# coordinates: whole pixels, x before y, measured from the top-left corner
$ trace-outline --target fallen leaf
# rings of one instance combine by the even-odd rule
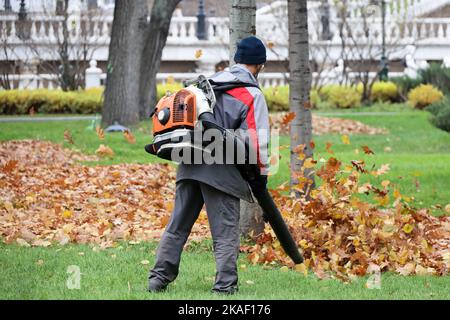
[[[16,241],[20,246],[26,247],[30,247],[31,245],[23,239],[19,238],[17,238]]]
[[[67,143],[72,144],[74,144],[74,141],[71,133],[67,128],[64,132],[64,139]]]
[[[448,213],[450,213],[450,204],[447,204],[445,207],[445,211]]]
[[[97,150],[95,152],[98,156],[103,157],[107,157],[112,158],[114,157],[114,153],[112,149],[109,147],[102,144],[101,144]]]
[[[367,146],[365,145],[361,147],[363,149],[364,153],[369,155],[373,155],[375,153]]]
[[[281,123],[283,126],[287,126],[295,119],[296,115],[296,113],[294,112],[290,112],[283,116]]]
[[[290,269],[286,266],[282,266],[280,269],[281,272],[288,272],[289,270]]]
[[[413,226],[409,224],[405,224],[402,229],[406,234],[410,234],[413,230],[414,228]]]
[[[348,135],[343,135],[342,134],[341,139],[343,143],[344,144],[348,145],[350,144],[350,140]]]
[[[134,144],[136,143],[136,139],[134,135],[128,130],[125,130],[123,133],[123,134],[125,138],[130,144]]]
[[[295,267],[295,271],[296,271],[303,274],[306,277],[308,274],[308,269],[304,263],[300,264],[297,264]]]
[[[203,55],[203,53],[202,49],[199,49],[195,51],[195,58],[198,59]]]
[[[73,216],[73,212],[70,210],[64,210],[62,214],[63,218],[68,219],[69,219]]]
[[[104,140],[105,136],[104,135],[104,129],[99,126],[96,127],[96,132],[98,137],[100,140]]]
[[[149,260],[142,260],[140,263],[143,265],[148,265],[150,263]]]
[[[327,153],[331,154],[335,154],[334,153],[331,149],[332,145],[330,142],[326,142],[326,149]]]
[[[10,173],[17,167],[18,163],[18,161],[13,159],[6,162],[6,164],[1,167],[1,171],[5,172],[6,173]]]
[[[309,169],[314,167],[317,162],[318,161],[316,161],[311,158],[308,158],[304,161],[303,166],[304,168]]]

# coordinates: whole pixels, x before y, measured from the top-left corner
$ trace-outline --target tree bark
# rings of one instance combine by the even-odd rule
[[[230,63],[231,67],[234,63],[234,55],[236,51],[237,47],[237,43],[244,38],[256,34],[256,7],[255,0],[231,0],[230,19],[230,57],[229,55]]]
[[[114,15],[114,22],[112,28],[111,40],[109,48],[109,57],[107,71],[107,80],[106,84],[104,105],[102,115],[102,124],[106,126],[117,122],[123,125],[136,125],[139,121],[139,88],[142,57],[142,51],[144,46],[143,37],[147,25],[148,9],[148,5],[146,0],[135,0],[131,1],[123,0],[117,0],[115,4]]]
[[[307,0],[288,0],[288,13],[290,73],[290,94],[289,99],[291,112],[295,112],[295,117],[291,124],[291,129],[290,133],[291,139],[291,185],[298,185],[300,181],[299,177],[303,176],[309,180],[300,187],[308,195],[311,187],[314,185],[313,173],[312,169],[306,169],[302,173],[302,168],[304,161],[299,156],[298,152],[303,152],[307,158],[312,158],[313,152],[311,144],[312,134],[312,126],[310,106],[310,92],[312,79],[309,62],[309,46],[308,27]]]
[[[144,46],[142,54],[142,64],[140,74],[140,89],[139,114],[141,120],[148,118],[151,112],[156,105],[156,76],[160,66],[163,49],[166,43],[172,16],[175,9],[181,0],[156,0],[153,5],[151,13],[150,22],[145,32],[144,39]]]
[[[256,7],[255,0],[231,0],[230,19],[230,55],[229,57],[231,67],[234,63],[234,55],[236,51],[238,42],[244,38],[256,34]],[[262,211],[257,202],[251,203],[241,200],[240,203],[240,232],[245,237],[255,236],[264,231],[264,222],[262,218]]]

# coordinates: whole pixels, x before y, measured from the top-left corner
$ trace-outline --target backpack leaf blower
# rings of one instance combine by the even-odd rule
[[[196,130],[212,129],[219,130],[222,143],[234,146],[236,154],[241,154],[245,155],[245,161],[236,165],[243,178],[248,182],[257,201],[264,213],[264,219],[269,222],[286,254],[292,259],[295,264],[303,263],[303,258],[283,218],[265,184],[260,187],[256,188],[258,180],[261,176],[259,167],[255,164],[251,164],[249,160],[249,145],[234,133],[217,124],[213,114],[213,109],[216,103],[216,95],[238,87],[247,87],[256,85],[241,82],[215,83],[200,74],[198,78],[184,82],[184,88],[173,94],[167,93],[158,103],[151,115],[153,126],[153,143],[145,146],[145,150],[151,154],[167,160],[176,161],[173,155],[188,152],[210,152],[204,143],[198,144],[194,140]]]

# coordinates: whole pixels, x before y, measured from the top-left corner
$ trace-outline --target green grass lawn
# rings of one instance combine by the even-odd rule
[[[147,243],[131,246],[122,243],[121,247],[94,252],[90,246],[80,245],[71,245],[63,247],[28,248],[0,244],[0,299],[209,299],[218,298],[209,293],[214,277],[214,259],[211,251],[199,249],[184,253],[179,277],[165,294],[150,294],[145,292],[148,270],[153,263],[156,243]],[[426,112],[403,112],[399,114],[373,115],[346,113],[335,116],[354,119],[376,127],[385,127],[390,133],[386,135],[372,136],[362,135],[350,136],[351,145],[344,145],[339,135],[314,136],[316,146],[315,159],[330,157],[325,151],[325,142],[331,142],[335,157],[345,162],[355,159],[365,159],[369,168],[387,163],[391,164],[391,171],[378,181],[389,179],[399,187],[402,193],[415,198],[415,206],[426,207],[437,204],[445,205],[450,203],[450,134],[433,127],[428,121]],[[277,268],[267,270],[260,266],[250,266],[242,254],[240,264],[247,264],[247,270],[240,270],[240,293],[229,299],[450,299],[450,277],[413,276],[405,277],[388,273],[382,275],[381,290],[365,288],[367,276],[348,284],[335,280],[318,281],[312,274],[306,277],[294,271],[282,272]],[[160,161],[144,152],[143,146],[151,140],[148,121],[134,130],[137,141],[135,145],[127,144],[120,133],[106,134],[105,140],[100,141],[90,126],[90,121],[62,122],[0,123],[0,140],[23,139],[38,139],[54,141],[73,148],[63,140],[64,129],[71,130],[76,148],[88,154],[93,154],[100,144],[106,144],[114,150],[116,157],[111,160],[103,160],[101,164],[128,162],[146,163]],[[81,271],[81,290],[70,290],[66,287],[67,269],[71,265],[79,266]],[[289,178],[287,167],[288,152],[283,150],[281,165],[278,173],[270,178],[270,187],[275,187]],[[375,152],[374,156],[363,155],[361,145],[367,145]],[[289,137],[281,137],[281,144],[289,144]],[[149,265],[142,265],[141,260],[149,260]],[[386,146],[390,148],[390,152],[385,151]],[[443,214],[436,210],[434,214]],[[359,154],[354,153],[359,148]]]
[[[278,267],[268,270],[261,267],[249,265],[244,255],[240,256],[239,265],[246,264],[246,270],[239,269],[239,284],[240,290],[237,295],[226,297],[219,297],[210,293],[215,273],[213,254],[202,247],[183,253],[179,276],[169,287],[167,291],[161,294],[153,294],[146,292],[148,270],[152,266],[156,245],[152,243],[144,243],[136,245],[122,244],[118,247],[101,251],[93,251],[91,247],[83,245],[70,245],[62,247],[38,248],[25,248],[14,245],[0,245],[0,299],[375,299],[450,299],[450,277],[417,276],[403,277],[388,273],[382,275],[380,289],[369,289],[365,287],[368,277],[361,278],[349,284],[345,284],[337,280],[319,280],[313,275],[306,276],[294,271],[282,272]],[[67,271],[69,266],[78,266],[80,271],[80,289],[69,289],[66,284],[71,275]],[[142,264],[142,260],[148,260],[149,264]]]
[[[378,182],[387,179],[399,186],[401,193],[415,198],[415,205],[419,207],[429,207],[436,204],[443,205],[450,203],[450,138],[449,134],[432,126],[428,121],[429,113],[417,111],[404,111],[397,114],[378,115],[370,115],[344,112],[343,115],[339,109],[337,117],[353,119],[375,127],[383,127],[389,130],[390,134],[373,136],[365,135],[356,135],[350,136],[351,145],[343,144],[339,135],[327,135],[313,137],[316,145],[315,159],[326,158],[332,156],[325,151],[325,142],[331,142],[335,157],[347,163],[352,160],[364,159],[370,168],[374,165],[378,167],[386,163],[390,164],[391,170],[388,174],[379,178]],[[112,148],[116,155],[113,159],[102,160],[99,164],[107,164],[128,162],[143,163],[157,162],[161,160],[146,153],[143,149],[144,145],[151,141],[150,126],[150,121],[141,123],[134,131],[137,142],[134,146],[126,142],[121,133],[105,134],[105,140],[100,141],[92,128],[91,121],[63,121],[65,122],[0,123],[0,140],[23,139],[39,139],[57,142],[92,155],[101,143]],[[274,188],[289,179],[288,160],[288,148],[281,151],[282,158],[278,172],[269,179],[269,187]],[[69,129],[75,142],[75,146],[68,145],[63,138],[65,129]],[[361,149],[361,145],[368,145],[375,153],[374,157],[365,155]],[[280,140],[280,145],[289,145],[289,137],[283,135]],[[358,109],[378,112],[382,105],[375,108],[362,108]],[[394,111],[403,110],[402,107],[392,107]],[[360,154],[354,153],[357,148]],[[390,153],[384,150],[390,148]],[[372,179],[375,183],[378,179]]]

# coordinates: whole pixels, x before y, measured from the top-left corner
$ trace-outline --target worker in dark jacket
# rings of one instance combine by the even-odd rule
[[[211,231],[216,262],[216,274],[213,292],[232,294],[238,290],[238,281],[237,262],[239,251],[239,227],[240,199],[252,202],[252,195],[248,184],[242,177],[235,165],[231,164],[180,164],[177,171],[175,205],[172,215],[159,244],[154,268],[150,271],[149,282],[149,292],[163,291],[178,275],[181,253],[193,226],[204,204],[205,204]],[[257,77],[266,62],[266,50],[263,43],[257,38],[252,36],[239,41],[234,59],[236,63],[227,71],[222,71],[209,78],[216,83],[242,82],[249,83],[248,87],[235,88],[217,96],[217,103],[214,109],[214,118],[218,124],[228,129],[240,129],[247,130],[252,149],[256,151],[257,162],[261,171],[261,176],[257,183],[265,187],[267,181],[268,161],[269,125],[268,109],[262,92],[258,87]]]

